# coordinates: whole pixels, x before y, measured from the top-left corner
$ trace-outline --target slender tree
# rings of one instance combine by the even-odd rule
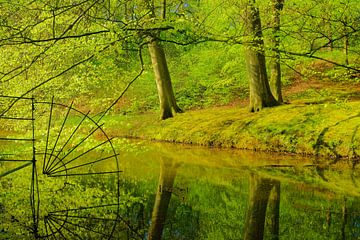
[[[168,67],[165,54],[163,48],[158,40],[159,32],[157,32],[149,37],[149,41],[148,46],[154,72],[158,93],[160,105],[160,119],[163,120],[173,117],[173,112],[178,113],[184,112],[177,104],[172,85],[171,78]],[[152,19],[156,19],[156,15],[155,8],[153,1],[147,0],[147,5],[150,10]],[[163,6],[162,17],[165,18],[166,16],[166,1],[164,1]]]
[[[164,120],[168,118],[173,117],[173,111],[177,113],[181,113],[182,111],[178,106],[176,102],[175,96],[173,90],[170,74],[168,68],[164,51],[160,43],[154,38],[150,38],[150,41],[148,45],[150,55],[155,76],[159,99],[160,105],[160,119]]]
[[[246,5],[244,14],[245,24],[245,33],[249,40],[245,42],[246,51],[246,63],[249,76],[250,92],[250,105],[249,107],[251,112],[255,112],[260,110],[265,107],[270,107],[275,106],[279,104],[274,97],[271,92],[266,69],[266,64],[264,52],[264,44],[262,31],[261,26],[261,22],[259,10],[256,5],[255,0],[248,0]]]
[[[349,36],[347,27],[348,21],[347,16],[344,16],[344,18],[343,22],[342,22],[344,26],[343,25],[344,42],[344,46],[345,62],[346,65],[349,65]]]
[[[282,89],[281,78],[281,73],[280,54],[279,50],[280,42],[279,31],[280,33],[280,12],[283,8],[283,1],[285,0],[272,0],[272,30],[273,30],[271,39],[273,51],[273,55],[270,67],[271,68],[270,83],[271,89],[273,94],[275,98],[279,103],[283,102],[282,94],[281,87]]]

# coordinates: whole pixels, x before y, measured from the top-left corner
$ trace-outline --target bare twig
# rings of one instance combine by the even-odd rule
[[[144,71],[144,65],[142,53],[142,48],[144,44],[143,44],[139,46],[138,55],[139,53],[139,59],[141,67],[141,68],[137,75],[129,82],[128,83],[117,99],[103,112],[97,122],[100,122],[103,117],[114,107],[127,91],[134,82],[141,76]]]

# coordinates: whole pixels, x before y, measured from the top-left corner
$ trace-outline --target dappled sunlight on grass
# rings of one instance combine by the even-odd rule
[[[360,107],[358,102],[344,102],[340,103],[312,104],[290,104],[264,110],[257,113],[250,113],[244,108],[236,108],[220,107],[188,112],[177,115],[175,118],[160,122],[155,114],[119,116],[111,116],[107,118],[107,131],[114,136],[123,136],[165,141],[187,143],[209,146],[237,148],[255,150],[298,153],[303,154],[315,154],[336,157],[356,157],[359,152],[360,147],[358,139],[358,131],[360,116]]]

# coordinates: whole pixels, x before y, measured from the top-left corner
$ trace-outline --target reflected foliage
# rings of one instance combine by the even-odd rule
[[[122,166],[123,174],[120,182],[121,196],[119,215],[123,220],[116,225],[113,239],[150,239],[152,234],[158,239],[296,239],[355,239],[359,237],[359,192],[336,189],[321,184],[322,179],[315,174],[304,179],[300,166],[295,172],[290,168],[270,167],[271,157],[260,166],[253,166],[249,172],[249,154],[238,155],[231,152],[207,149],[174,146],[166,144],[147,144],[135,142],[128,142],[133,150],[123,152],[124,162]],[[23,218],[31,213],[22,207],[21,197],[27,197],[23,190],[29,187],[20,176],[12,175],[12,178],[1,178],[1,187],[6,190],[1,192],[1,199],[10,203],[11,209],[2,201],[0,207],[1,220],[0,235],[4,239],[16,236],[31,239],[31,234],[28,227],[31,222]],[[64,201],[79,205],[104,203],[114,192],[114,181],[105,182],[95,178],[86,180],[70,181],[71,185],[67,186],[74,194],[65,199],[61,194],[51,195],[42,203],[50,208]],[[77,223],[91,227],[95,232],[107,225],[102,221],[83,219]],[[111,209],[99,208],[94,212],[81,210],[85,216],[111,216]],[[92,239],[84,229],[76,232],[83,239]],[[52,224],[56,226],[65,217],[51,216]],[[328,180],[336,177],[337,172],[326,172]],[[223,161],[219,165],[218,158],[223,155]],[[232,161],[236,155],[241,160]],[[23,186],[15,189],[14,185]],[[247,167],[241,165],[246,163]]]

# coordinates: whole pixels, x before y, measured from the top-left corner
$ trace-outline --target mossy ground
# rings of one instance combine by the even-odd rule
[[[107,118],[106,129],[114,136],[129,137],[200,145],[216,147],[223,147],[263,151],[292,153],[340,158],[348,157],[355,163],[359,162],[360,148],[360,79],[358,75],[350,74],[344,70],[340,71],[331,64],[324,63],[320,61],[313,61],[304,65],[298,73],[294,73],[287,76],[290,80],[283,89],[285,104],[271,108],[266,108],[256,113],[250,113],[246,107],[248,100],[244,99],[229,105],[198,110],[191,110],[164,121],[160,121],[157,113],[150,113],[139,115],[114,115]],[[304,72],[302,76],[300,72]]]
[[[157,113],[131,116],[110,116],[106,125],[108,131],[114,136],[122,136],[165,141],[211,146],[267,151],[286,152],[304,154],[313,154],[336,157],[349,157],[356,158],[360,153],[360,134],[358,130],[360,125],[360,102],[335,101],[318,104],[293,103],[266,109],[257,113],[249,113],[245,107],[220,107],[186,112],[166,121],[159,121]]]

